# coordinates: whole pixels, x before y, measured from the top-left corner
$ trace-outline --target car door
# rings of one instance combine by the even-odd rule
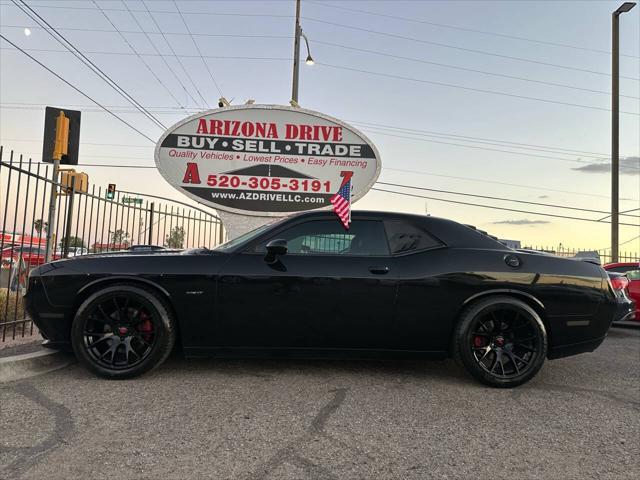
[[[216,335],[222,345],[231,347],[341,349],[378,347],[384,336],[384,323],[392,317],[396,284],[383,225],[379,220],[354,220],[347,231],[337,220],[312,220],[289,224],[237,254],[224,265],[218,277]],[[271,264],[265,261],[266,244],[273,239],[286,239],[288,251]]]
[[[391,252],[394,257],[394,264],[399,280],[395,316],[387,334],[389,348],[400,350],[412,350],[435,351],[441,350],[448,337],[449,323],[445,320],[455,313],[451,311],[451,304],[456,304],[449,298],[462,293],[450,290],[443,285],[442,272],[448,272],[451,259],[450,253],[443,243],[431,235],[421,226],[407,219],[384,220]]]

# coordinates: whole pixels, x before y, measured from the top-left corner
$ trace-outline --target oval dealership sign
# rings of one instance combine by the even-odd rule
[[[352,201],[356,201],[368,192],[379,176],[381,166],[377,149],[365,135],[341,121],[314,111],[278,105],[243,105],[212,110],[191,116],[169,129],[158,141],[155,151],[155,161],[160,173],[173,186],[195,200],[215,208],[236,213],[259,216],[282,216],[290,213],[332,206],[328,200],[339,190],[343,178],[351,176],[352,185]]]

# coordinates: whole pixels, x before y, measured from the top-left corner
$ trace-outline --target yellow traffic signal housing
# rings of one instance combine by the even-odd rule
[[[80,128],[81,112],[57,107],[51,107],[47,106],[45,110],[45,119],[43,141],[42,161],[49,163],[56,161],[63,165],[77,165],[78,161],[80,138]]]
[[[77,172],[73,169],[60,169],[60,177],[61,193],[71,193],[75,186],[75,193],[87,193],[88,189],[88,174],[84,172]]]
[[[66,117],[63,111],[60,112],[56,120],[55,143],[53,157],[54,160],[61,160],[63,155],[67,156],[68,150],[69,126],[69,118]]]

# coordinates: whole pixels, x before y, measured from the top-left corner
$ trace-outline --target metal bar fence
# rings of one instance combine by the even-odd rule
[[[160,247],[178,249],[199,247],[214,248],[223,236],[223,228],[220,220],[215,214],[203,212],[202,208],[191,208],[175,205],[171,199],[154,196],[151,202],[141,194],[123,196],[119,193],[114,200],[105,199],[106,191],[92,184],[85,193],[74,183],[68,192],[66,186],[50,178],[50,165],[25,160],[11,151],[8,156],[0,145],[0,246],[1,258],[0,281],[0,342],[34,334],[34,326],[23,308],[22,297],[25,291],[29,270],[45,263],[48,245],[46,241],[47,232],[51,229],[53,239],[52,259],[127,249],[134,250],[153,243]],[[56,201],[57,214],[54,226],[47,223],[49,198],[52,187],[59,192]],[[214,233],[208,238],[201,238],[196,232],[208,228]]]
[[[583,249],[578,249],[567,247],[562,245],[554,246],[549,246],[530,245],[522,248],[549,253],[563,257],[568,258],[580,256],[584,257],[591,256],[599,258],[602,265],[610,263],[612,258],[610,249],[609,248],[597,250]],[[640,252],[620,251],[618,255],[618,262],[625,263],[631,263],[640,262]]]

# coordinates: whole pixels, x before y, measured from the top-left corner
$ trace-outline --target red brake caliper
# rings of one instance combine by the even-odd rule
[[[141,311],[140,316],[143,321],[139,324],[137,330],[143,334],[144,341],[150,341],[151,335],[152,330],[153,332],[153,326],[149,316],[142,312]]]
[[[474,338],[474,346],[478,348],[485,346],[485,339],[483,336],[477,335]]]

